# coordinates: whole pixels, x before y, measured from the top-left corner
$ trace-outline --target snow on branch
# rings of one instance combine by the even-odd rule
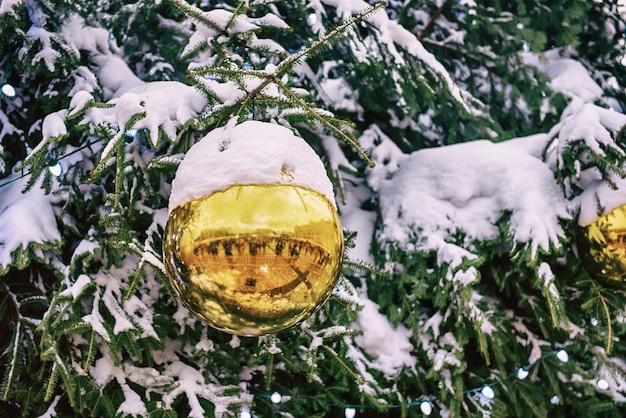
[[[367,299],[362,301],[364,307],[358,314],[357,319],[353,325],[356,329],[363,330],[363,334],[356,337],[355,341],[372,359],[367,366],[383,372],[390,379],[396,376],[403,367],[413,368],[416,364],[416,358],[411,355],[414,347],[409,340],[411,333],[406,327],[401,324],[394,328],[386,317],[378,311],[378,307],[372,300]]]
[[[446,242],[455,242],[455,236],[462,234],[462,246],[469,249],[475,241],[491,241],[501,239],[498,222],[507,217],[512,240],[529,245],[533,255],[540,249],[547,252],[551,246],[557,247],[564,234],[558,220],[568,218],[567,206],[553,173],[548,165],[528,152],[529,147],[524,141],[530,142],[539,141],[546,143],[547,136],[535,136],[496,144],[486,141],[479,141],[417,151],[408,156],[390,179],[375,179],[379,183],[382,226],[378,238],[381,242],[396,243],[405,250],[417,240],[417,245],[426,250],[432,242],[432,237],[440,237]],[[446,259],[455,260],[454,256],[448,255]],[[469,256],[465,252],[460,258]]]
[[[467,112],[478,115],[480,111],[469,104],[463,95],[468,93],[463,93],[442,64],[436,59],[434,55],[427,51],[419,40],[417,36],[408,30],[396,20],[392,20],[387,13],[378,13],[369,17],[369,22],[379,30],[380,41],[386,46],[396,62],[401,65],[405,63],[405,59],[398,49],[398,47],[404,51],[410,56],[414,57],[422,63],[431,71],[439,77],[455,99],[462,105]],[[338,1],[340,0],[321,0],[324,4],[336,8],[338,13],[343,16],[353,15],[369,7],[368,3],[362,0]]]
[[[11,256],[20,248],[23,252],[33,244],[40,247],[51,246],[61,240],[61,234],[56,221],[54,205],[56,197],[52,195],[47,195],[42,188],[35,187],[25,192],[21,192],[27,182],[28,176],[0,189],[0,271],[22,259]],[[36,253],[41,255],[40,250]]]
[[[0,144],[6,135],[21,134],[23,131],[11,123],[8,117],[4,112],[5,111],[0,110]],[[1,148],[0,151],[1,153]]]
[[[200,371],[180,361],[175,361],[166,367],[164,375],[172,377],[178,384],[176,388],[167,392],[163,398],[165,405],[169,407],[180,394],[184,394],[191,409],[188,416],[191,418],[203,418],[207,415],[198,398],[206,399],[213,403],[215,417],[221,417],[230,413],[229,408],[232,405],[239,405],[243,401],[239,395],[223,395],[229,390],[238,392],[239,388],[235,386],[230,387],[225,385],[223,386],[206,382],[206,380]]]

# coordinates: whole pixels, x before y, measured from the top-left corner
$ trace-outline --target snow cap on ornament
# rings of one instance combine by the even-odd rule
[[[607,182],[600,180],[591,181],[580,197],[580,210],[578,220],[579,228],[577,239],[577,245],[578,255],[585,269],[594,277],[608,285],[626,289],[626,179],[616,179],[617,189],[613,189]]]
[[[180,165],[173,182],[163,248],[163,255],[169,283],[184,305],[201,320],[222,331],[245,336],[253,336],[277,332],[290,327],[305,319],[320,307],[330,295],[339,276],[343,254],[343,235],[334,201],[332,186],[322,162],[312,148],[288,129],[271,123],[250,121],[234,126],[229,126],[212,131],[190,149]]]
[[[176,207],[193,199],[197,199],[239,184],[286,184],[306,188],[322,194],[334,205],[334,196],[332,184],[328,178],[323,164],[316,152],[301,138],[295,136],[291,130],[276,124],[256,121],[247,121],[241,124],[213,130],[191,148],[180,165],[173,182],[169,204],[169,213]]]

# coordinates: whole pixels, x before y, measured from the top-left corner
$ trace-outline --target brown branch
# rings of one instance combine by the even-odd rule
[[[437,9],[431,17],[430,19],[417,37],[418,40],[421,41],[427,33],[431,30],[434,25],[435,22],[440,16],[442,14],[447,2],[448,1],[444,1],[442,5]]]

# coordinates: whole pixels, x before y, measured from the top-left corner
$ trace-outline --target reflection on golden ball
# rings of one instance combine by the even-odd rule
[[[166,270],[171,284],[185,306],[199,318],[217,329],[238,335],[251,336],[277,332],[302,321],[321,306],[332,292],[340,272],[343,253],[343,236],[336,210],[324,195],[302,187],[276,184],[272,185],[236,185],[203,198],[190,201],[173,209],[168,217],[163,248]]]
[[[605,215],[598,218],[591,224],[583,228],[578,240],[578,251],[584,267],[595,277],[602,279],[606,282],[624,287],[626,283],[626,205],[618,208]]]

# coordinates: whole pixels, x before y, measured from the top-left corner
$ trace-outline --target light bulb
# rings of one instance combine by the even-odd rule
[[[14,87],[11,85],[7,83],[6,82],[3,86],[2,84],[1,90],[4,95],[8,97],[13,97],[16,95],[16,91]]]
[[[481,391],[482,395],[489,399],[494,399],[495,397],[495,393],[493,389],[489,386],[484,386]]]
[[[562,349],[556,353],[557,358],[562,362],[565,363],[567,363],[569,359],[569,356],[566,350]]]
[[[524,368],[519,368],[517,372],[517,377],[519,380],[523,380],[529,375],[529,371]]]
[[[605,390],[609,388],[609,384],[607,380],[603,379],[599,379],[596,384],[597,384],[597,387],[602,390]]]
[[[430,402],[422,402],[420,405],[420,409],[423,414],[427,416],[429,416],[432,412],[432,406]]]
[[[49,162],[48,169],[51,174],[57,177],[61,175],[63,171],[61,164],[56,160],[52,160]]]
[[[281,402],[282,398],[282,397],[280,393],[276,391],[271,395],[270,399],[272,403],[277,404]]]
[[[346,407],[345,410],[345,418],[354,418],[356,415],[356,409],[352,407]]]

